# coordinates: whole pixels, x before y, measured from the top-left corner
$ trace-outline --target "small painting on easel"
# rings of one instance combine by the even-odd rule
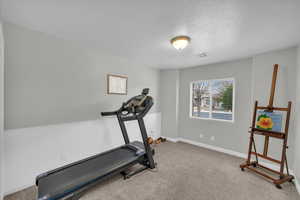
[[[282,113],[278,112],[269,112],[260,110],[259,112],[258,110],[258,116],[257,120],[256,127],[260,129],[273,131],[280,132],[281,132],[282,126]]]

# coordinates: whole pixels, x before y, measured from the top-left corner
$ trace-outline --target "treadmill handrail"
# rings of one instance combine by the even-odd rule
[[[101,112],[101,115],[104,116],[108,116],[117,115],[117,112],[119,111],[114,111],[110,112]]]

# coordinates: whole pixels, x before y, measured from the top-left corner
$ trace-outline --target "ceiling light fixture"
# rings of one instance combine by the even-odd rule
[[[191,39],[190,37],[186,36],[177,36],[173,38],[172,37],[171,41],[170,41],[174,48],[178,50],[182,50],[182,49],[186,48],[189,43]]]
[[[202,52],[197,55],[200,57],[207,57],[208,56],[206,52]]]

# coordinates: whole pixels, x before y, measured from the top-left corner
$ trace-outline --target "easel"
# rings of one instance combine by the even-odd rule
[[[281,189],[281,184],[288,181],[292,182],[294,178],[289,172],[287,158],[286,154],[288,135],[290,117],[292,102],[288,101],[288,107],[285,108],[273,107],[274,98],[278,68],[278,64],[275,64],[274,67],[272,81],[269,103],[268,107],[258,106],[258,101],[255,101],[252,123],[249,133],[250,133],[250,139],[249,144],[248,157],[245,163],[240,165],[242,172],[246,168],[253,172],[254,172],[270,180],[274,183],[277,188]],[[256,124],[257,110],[264,110],[268,112],[279,111],[286,112],[286,119],[284,128],[284,132],[271,131],[267,130],[261,129],[256,128]],[[271,138],[275,138],[279,139],[283,141],[282,147],[281,160],[277,160],[273,158],[268,156],[269,140]],[[254,139],[254,135],[260,135],[265,136],[264,148],[263,153],[257,153]],[[280,171],[274,170],[262,165],[258,161],[258,157],[262,158],[280,165]],[[266,171],[270,172],[279,176],[279,178],[275,178],[265,172]],[[251,156],[255,154],[255,161],[251,161]],[[284,173],[284,168],[286,168],[287,173]],[[254,151],[251,150],[254,148]]]

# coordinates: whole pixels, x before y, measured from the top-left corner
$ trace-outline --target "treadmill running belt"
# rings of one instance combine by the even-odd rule
[[[71,192],[73,190],[78,188],[78,186],[82,186],[108,173],[119,169],[120,167],[125,166],[137,160],[141,155],[136,156],[135,151],[128,148],[118,148],[112,151],[105,152],[87,161],[62,170],[42,178],[39,180],[38,199],[46,196],[50,197],[64,195],[67,191]]]

